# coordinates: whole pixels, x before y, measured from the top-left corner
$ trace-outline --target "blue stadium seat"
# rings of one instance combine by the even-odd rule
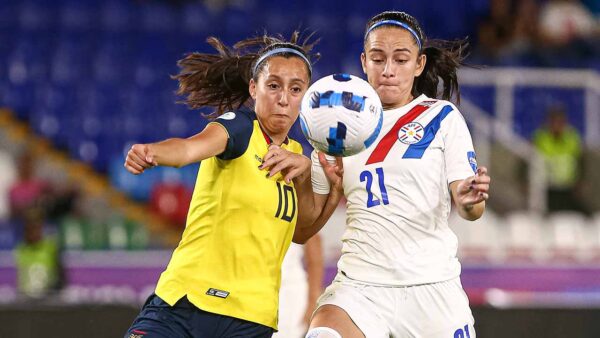
[[[17,226],[9,221],[7,220],[0,219],[0,250],[12,250],[17,244],[20,238],[20,234],[18,234],[16,230]]]
[[[97,20],[98,4],[92,1],[86,0],[63,0],[59,10],[59,26],[61,30],[72,31],[89,31],[94,30],[97,26]]]
[[[485,111],[489,113],[493,116],[495,115],[495,91],[494,87],[490,86],[473,86],[461,85],[460,88],[461,92],[461,96],[469,100]]]
[[[161,177],[160,169],[155,168],[148,170],[141,175],[136,176],[128,172],[123,165],[125,157],[118,156],[112,159],[109,166],[109,174],[110,182],[119,190],[138,200],[144,201],[148,200],[152,187],[156,182],[160,181]]]
[[[531,137],[536,128],[540,127],[545,121],[547,110],[550,106],[558,104],[564,105],[569,118],[569,122],[577,128],[581,132],[585,132],[584,103],[584,94],[583,90],[577,89],[551,88],[537,87],[539,88],[530,88],[516,87],[514,92],[515,96],[514,125],[515,131],[527,138]]]
[[[56,8],[51,3],[41,0],[25,0],[20,2],[19,7],[18,19],[19,27],[22,31],[46,31],[55,29],[56,13]]]
[[[179,13],[174,6],[169,6],[168,4],[159,2],[147,2],[140,5],[135,9],[140,12],[140,27],[144,32],[157,33],[171,32],[177,29],[179,20]]]
[[[181,11],[180,29],[184,34],[192,36],[206,36],[215,32],[217,27],[215,24],[213,15],[199,2],[192,2],[185,4]],[[204,37],[200,42],[201,42],[206,38]]]
[[[90,63],[89,56],[91,55],[89,46],[85,42],[78,39],[63,39],[55,49],[52,59],[50,77],[53,82],[62,85],[73,84],[81,80],[88,79],[90,75]]]
[[[132,2],[115,0],[108,0],[101,3],[100,8],[100,16],[99,18],[101,30],[114,33],[125,33],[133,31],[137,27],[138,17],[137,12]]]

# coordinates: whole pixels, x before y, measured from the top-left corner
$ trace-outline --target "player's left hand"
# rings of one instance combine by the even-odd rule
[[[271,177],[275,175],[279,172],[283,174],[285,182],[289,184],[293,178],[310,176],[311,161],[305,156],[288,151],[276,145],[270,145],[267,153],[263,158],[263,163],[258,168],[262,170],[267,169],[269,170],[268,176]]]
[[[488,199],[489,197],[489,187],[491,179],[487,174],[487,168],[482,166],[477,169],[476,174],[461,181],[457,187],[456,203],[464,207],[472,206]]]

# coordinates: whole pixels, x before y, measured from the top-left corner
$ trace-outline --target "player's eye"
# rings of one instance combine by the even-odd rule
[[[302,92],[302,88],[298,87],[292,87],[291,89],[292,93],[297,94],[301,93]]]
[[[409,61],[405,59],[396,59],[396,62],[399,63],[403,64]]]
[[[279,85],[276,83],[270,83],[266,85],[269,87],[267,88],[274,90],[279,88]]]

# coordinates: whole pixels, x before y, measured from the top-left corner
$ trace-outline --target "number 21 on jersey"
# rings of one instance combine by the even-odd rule
[[[385,180],[383,168],[380,167],[375,169],[375,175],[378,183],[378,187],[380,191],[381,195],[381,199],[377,198],[373,193],[373,188],[374,176],[372,172],[368,170],[361,172],[360,177],[360,182],[366,182],[367,200],[367,207],[369,208],[377,206],[381,204],[385,205],[389,204],[389,201],[386,187],[385,186]]]

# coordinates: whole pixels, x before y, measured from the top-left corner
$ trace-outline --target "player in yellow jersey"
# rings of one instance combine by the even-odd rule
[[[308,237],[295,234],[296,222],[305,226],[317,221],[321,210],[334,209],[340,196],[314,197],[310,180],[310,160],[303,156],[300,144],[286,136],[298,116],[301,99],[310,84],[311,71],[310,52],[314,44],[298,44],[298,35],[295,31],[290,42],[268,36],[241,41],[230,49],[214,37],[208,40],[219,54],[191,54],[179,62],[182,71],[175,77],[179,82],[179,94],[186,97],[187,104],[192,108],[207,106],[215,107],[214,120],[201,132],[187,139],[172,138],[158,143],[134,145],[126,156],[125,168],[136,175],[149,168],[159,165],[178,167],[202,160],[188,214],[186,228],[166,270],[161,275],[154,294],[149,298],[125,336],[129,338],[184,337],[270,337],[277,327],[278,294],[280,285],[282,261],[293,237],[303,243]],[[296,165],[281,169],[262,165],[270,148],[288,152]],[[332,185],[336,184],[336,165],[326,167],[332,175]]]

